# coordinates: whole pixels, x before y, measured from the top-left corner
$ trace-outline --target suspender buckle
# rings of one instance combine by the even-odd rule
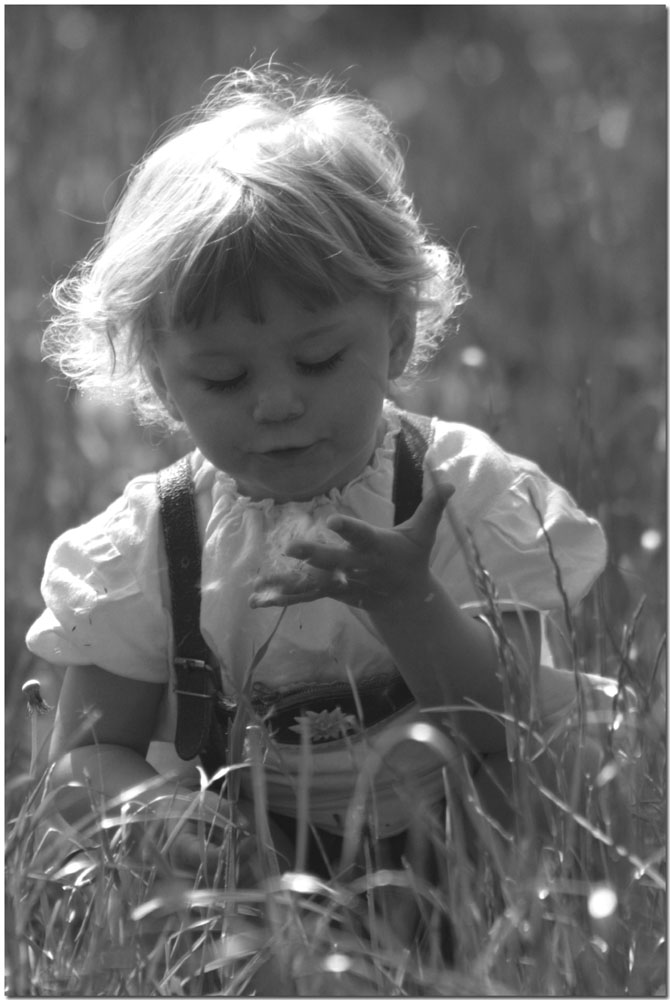
[[[174,657],[174,663],[176,667],[182,667],[188,670],[205,669],[203,670],[211,671],[211,667],[203,660],[186,657]]]
[[[177,675],[177,682],[173,690],[177,695],[210,700],[215,699],[218,692],[208,684],[208,676],[213,679],[212,667],[203,660],[186,657],[175,657],[174,662]]]

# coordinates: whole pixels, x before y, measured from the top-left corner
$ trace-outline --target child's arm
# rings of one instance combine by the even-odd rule
[[[145,760],[159,705],[164,692],[164,686],[118,676],[96,666],[70,666],[66,672],[59,699],[50,749],[50,760],[55,766],[52,780],[59,789],[58,804],[66,819],[72,822],[88,812],[85,794],[65,787],[71,782],[86,784],[95,792],[110,800],[131,788],[156,778],[157,773]]]
[[[110,801],[134,788],[132,799],[148,824],[152,818],[173,827],[188,808],[195,816],[206,821],[222,820],[227,808],[212,791],[199,796],[197,813],[193,810],[195,789],[175,780],[160,776],[145,759],[165,686],[118,676],[96,666],[70,666],[66,672],[59,699],[50,751],[50,761],[55,764],[50,783],[56,794],[55,803],[65,820],[74,825],[87,818],[93,811],[92,797]],[[203,860],[199,837],[183,824],[170,856],[180,868],[196,869]],[[207,850],[213,856],[204,860],[214,870],[221,849],[212,844]]]
[[[429,573],[416,590],[408,585],[405,598],[369,612],[372,621],[421,707],[480,705],[494,713],[503,712],[504,701],[498,648],[491,629],[484,622],[465,613],[456,606],[438,580]],[[537,702],[540,715],[545,719],[573,703],[576,696],[575,680],[570,673],[539,665],[541,627],[539,614],[525,611],[522,618],[518,613],[503,613],[502,622],[506,637],[525,664],[524,675],[535,677]],[[452,719],[473,748],[483,753],[495,753],[505,748],[505,730],[489,713],[461,711]]]
[[[412,518],[402,526],[384,531],[352,518],[334,516],[327,524],[347,542],[346,548],[297,541],[287,548],[287,554],[330,572],[315,580],[281,577],[260,580],[252,605],[287,605],[329,596],[366,611],[416,700],[423,708],[467,706],[474,701],[494,713],[502,712],[504,704],[497,645],[488,625],[461,610],[429,570],[430,555],[443,508],[454,490],[443,485],[426,496]],[[540,625],[537,613],[526,613],[522,622],[516,613],[503,616],[507,636],[537,675],[539,711],[546,716],[573,702],[576,695],[573,676],[548,668],[538,668],[540,648]],[[475,749],[489,754],[505,748],[504,728],[487,713],[464,711],[457,713],[461,731]]]

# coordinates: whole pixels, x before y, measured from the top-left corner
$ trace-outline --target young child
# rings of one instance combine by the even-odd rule
[[[563,606],[547,536],[571,605],[580,602],[604,567],[605,546],[600,527],[534,464],[506,453],[479,429],[433,419],[428,436],[417,508],[402,524],[394,523],[395,458],[403,419],[389,399],[392,383],[427,361],[465,292],[458,262],[431,240],[403,186],[403,160],[389,123],[371,103],[328,85],[269,70],[236,72],[217,85],[187,127],[167,138],[134,170],[101,243],[73,275],[55,288],[58,313],[47,334],[47,352],[80,387],[131,401],[144,421],[188,429],[195,447],[190,462],[202,555],[200,628],[227,703],[250,704],[263,725],[262,748],[271,820],[293,843],[305,739],[311,748],[310,823],[335,864],[357,775],[392,724],[420,720],[459,727],[457,743],[478,755],[505,754],[503,682],[491,604],[478,587],[466,541],[470,540],[495,588],[499,619],[535,684],[540,716],[549,718],[575,701],[575,678],[550,666],[541,641],[543,616]],[[105,512],[59,537],[49,552],[43,583],[45,609],[26,639],[32,652],[66,670],[50,749],[64,814],[74,819],[86,808],[72,781],[109,798],[158,776],[146,757],[152,740],[175,740],[176,702],[170,584],[155,474],[137,477]],[[429,746],[406,740],[375,773],[369,822],[372,838],[382,845],[404,835],[418,809],[444,802],[443,759]],[[186,810],[197,804],[201,816],[227,815],[226,790],[199,795],[197,781],[165,777],[162,787]],[[193,868],[217,859],[185,828],[172,847],[174,864]],[[251,798],[249,774],[241,771],[241,802]]]

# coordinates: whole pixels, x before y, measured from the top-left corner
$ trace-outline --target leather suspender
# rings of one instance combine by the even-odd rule
[[[213,657],[200,632],[200,602],[201,552],[189,454],[158,474],[157,483],[168,563],[175,650],[174,664],[176,677],[177,721],[175,747],[181,759],[190,760],[199,755],[204,768],[210,775],[225,763],[228,723],[235,708],[223,697],[218,666],[209,662]]]
[[[188,455],[158,474],[157,484],[168,564],[175,647],[175,668],[177,703],[177,726],[175,744],[178,755],[186,761],[200,755],[202,766],[210,776],[226,762],[228,728],[235,712],[235,705],[223,696],[219,668],[200,631],[200,595],[201,553],[190,459]],[[397,437],[393,483],[394,525],[402,523],[411,517],[421,500],[424,458],[431,439],[431,418],[399,411],[401,430]]]
[[[422,499],[423,487],[423,467],[425,455],[432,438],[431,418],[399,411],[401,430],[397,437],[396,445],[392,499],[395,507],[394,525],[401,524],[412,516]]]

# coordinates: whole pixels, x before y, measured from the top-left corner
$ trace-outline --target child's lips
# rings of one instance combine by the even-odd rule
[[[285,458],[297,457],[303,455],[308,452],[313,448],[315,443],[296,446],[281,447],[270,449],[260,452],[262,457],[276,458],[280,459]]]

